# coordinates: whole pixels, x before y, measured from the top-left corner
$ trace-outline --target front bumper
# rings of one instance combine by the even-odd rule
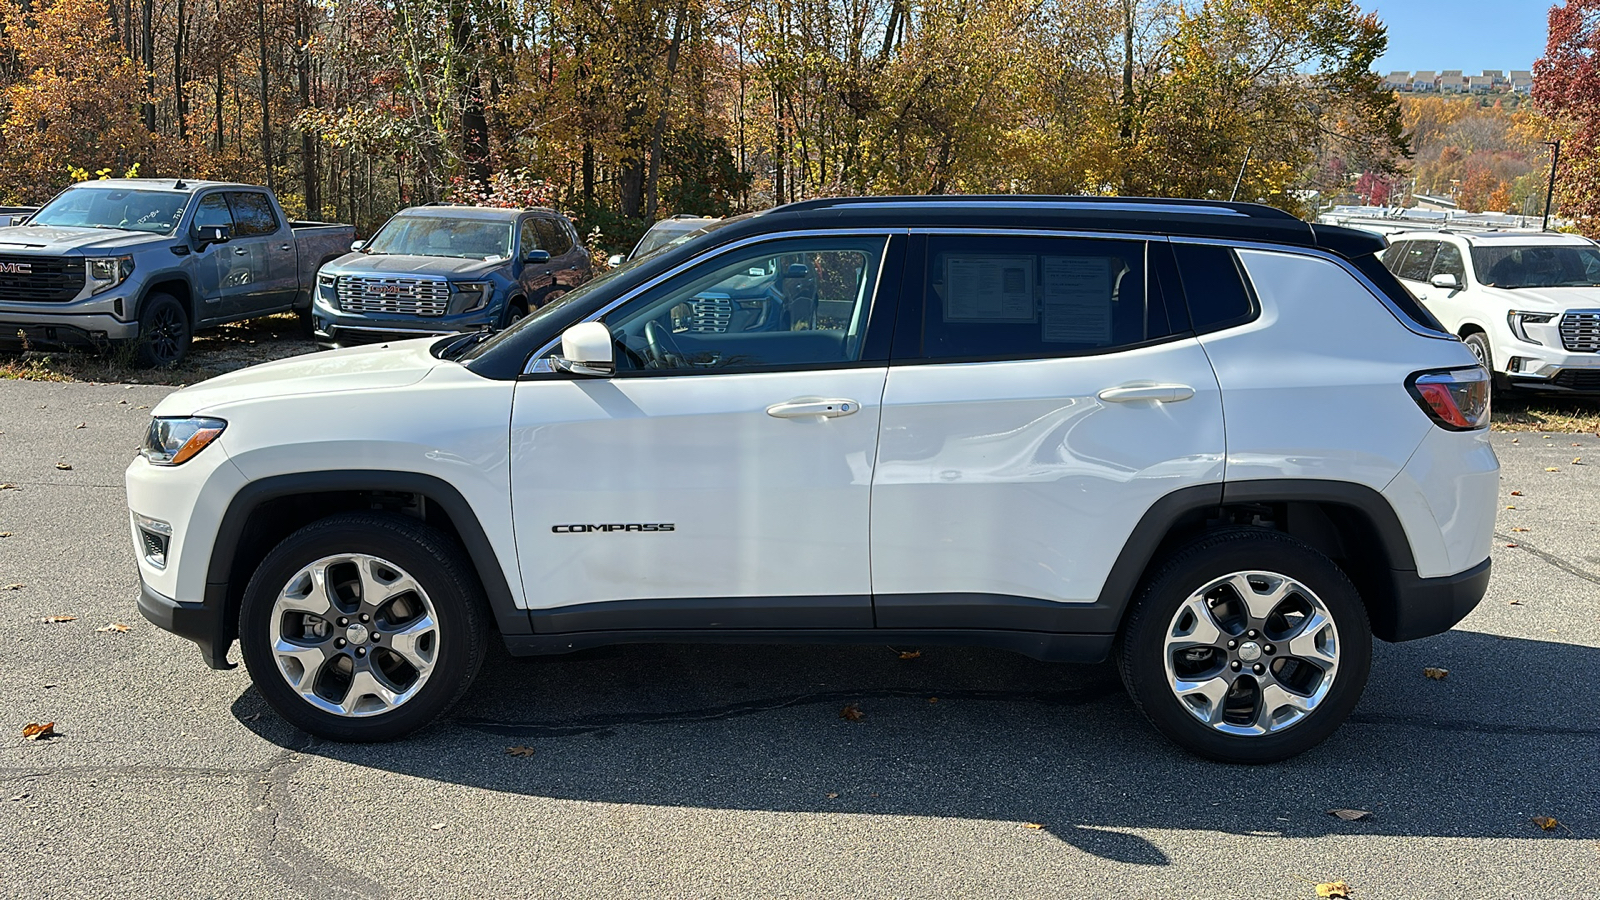
[[[1420,578],[1414,571],[1392,570],[1391,575],[1396,601],[1390,608],[1372,608],[1372,631],[1381,639],[1393,642],[1411,640],[1443,633],[1465,618],[1478,604],[1486,592],[1491,572],[1491,560],[1485,558],[1481,563],[1457,574],[1434,578]]]
[[[10,345],[28,345],[46,347],[80,346],[87,347],[103,347],[112,342],[135,339],[138,332],[138,322],[124,322],[107,313],[89,314],[60,314],[8,311],[0,311],[0,342]]]
[[[1524,390],[1571,394],[1600,395],[1600,367],[1574,367],[1555,370],[1549,377],[1508,375],[1506,380],[1509,387]]]
[[[500,312],[493,304],[487,309],[459,315],[425,319],[405,317],[379,317],[330,312],[324,305],[313,306],[313,339],[321,348],[332,349],[444,335],[495,327]]]
[[[228,662],[227,656],[233,642],[231,635],[234,625],[226,620],[225,585],[207,585],[205,599],[198,603],[181,601],[166,597],[153,589],[141,577],[138,607],[141,614],[154,625],[197,644],[207,665],[214,670],[233,669],[235,664]]]

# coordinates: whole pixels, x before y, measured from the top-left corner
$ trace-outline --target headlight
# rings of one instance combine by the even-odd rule
[[[182,418],[157,417],[152,419],[141,453],[152,464],[166,466],[179,465],[200,452],[220,435],[226,426],[226,422],[218,419],[196,417]]]
[[[135,269],[132,256],[123,256],[112,258],[90,258],[86,260],[86,270],[89,282],[92,287],[91,294],[98,294],[123,283]]]
[[[317,277],[318,284],[323,287],[330,288],[335,288],[337,281],[337,276],[332,274],[319,273]]]
[[[486,307],[492,297],[493,285],[489,282],[455,282],[453,286],[461,298],[461,307],[460,312],[472,312]]]
[[[1507,317],[1509,326],[1514,335],[1521,341],[1542,345],[1542,342],[1529,336],[1524,328],[1525,324],[1543,324],[1548,323],[1556,317],[1557,313],[1541,312],[1511,311]]]

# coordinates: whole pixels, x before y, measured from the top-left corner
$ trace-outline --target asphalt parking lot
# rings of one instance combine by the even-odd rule
[[[210,672],[192,645],[146,624],[135,609],[136,585],[121,476],[163,386],[0,381],[0,483],[0,608],[0,896],[33,897],[990,897],[1315,897],[1318,882],[1346,881],[1354,898],[1595,896],[1600,879],[1600,436],[1495,433],[1504,472],[1491,590],[1476,612],[1449,634],[1401,645],[1379,645],[1368,690],[1353,719],[1325,745],[1288,763],[1251,769],[1199,762],[1168,745],[1135,713],[1110,668],[1052,665],[997,651],[930,648],[908,660],[896,648],[632,646],[527,661],[497,655],[451,718],[402,743],[360,747],[315,741],[283,724],[261,701],[244,670]],[[25,723],[55,721],[57,739],[22,741]],[[1353,823],[1327,814],[1334,807],[1372,811]],[[1547,815],[1561,824],[1546,832],[1529,820]],[[839,717],[852,702],[865,714],[859,722]],[[1443,681],[1424,677],[1425,666],[1449,669]]]

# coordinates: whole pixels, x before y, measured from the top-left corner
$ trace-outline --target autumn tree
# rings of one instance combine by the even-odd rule
[[[1557,177],[1556,191],[1564,212],[1578,219],[1586,234],[1600,233],[1600,0],[1568,0],[1564,5],[1552,7],[1548,13],[1549,37],[1545,56],[1534,64],[1533,98],[1538,109],[1550,122],[1555,135],[1563,139],[1563,166]]]

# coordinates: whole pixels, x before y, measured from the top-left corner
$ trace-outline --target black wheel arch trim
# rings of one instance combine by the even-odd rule
[[[168,293],[166,286],[176,282],[183,284],[186,296],[174,297],[184,309],[189,318],[191,333],[196,329],[201,319],[198,307],[198,299],[190,274],[182,269],[169,269],[147,275],[140,273],[143,284],[137,295],[137,302],[129,311],[131,318],[137,320],[150,296],[157,293]]]
[[[497,627],[503,636],[532,633],[528,611],[517,608],[500,562],[474,510],[456,488],[440,478],[422,473],[379,470],[333,470],[273,476],[248,483],[235,494],[221,520],[212,548],[203,606],[212,611],[210,647],[188,634],[183,635],[200,644],[213,668],[226,667],[226,653],[237,636],[239,606],[245,584],[232,582],[232,570],[237,550],[252,514],[266,501],[297,495],[368,491],[380,491],[417,494],[440,506],[452,521],[484,590]]]

